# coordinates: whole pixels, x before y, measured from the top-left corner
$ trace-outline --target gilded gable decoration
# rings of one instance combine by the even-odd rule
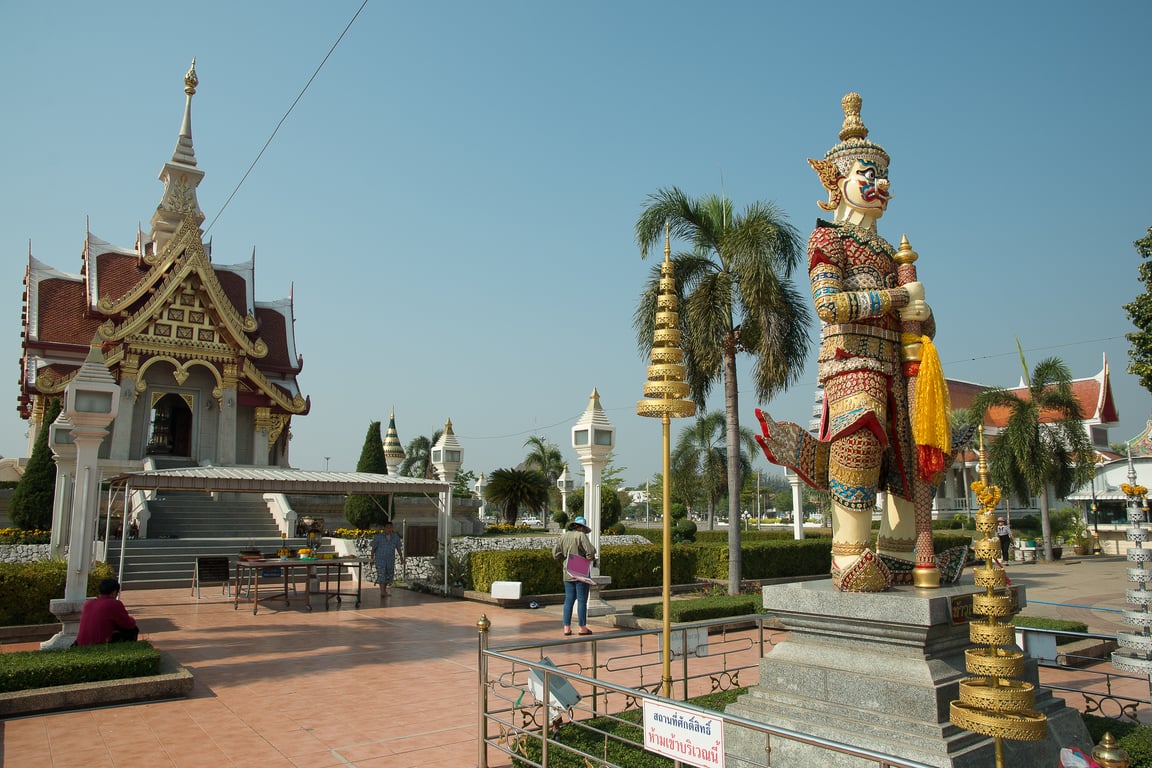
[[[72,275],[29,257],[24,283],[19,411],[25,419],[43,419],[47,399],[62,393],[88,354],[94,335],[98,338],[110,373],[123,385],[122,397],[136,400],[136,408],[122,409],[109,441],[110,459],[131,463],[153,454],[229,464],[268,461],[285,465],[291,415],[309,413],[311,401],[300,392],[296,379],[304,363],[295,346],[293,297],[268,301],[255,296],[255,262],[215,266],[201,226],[205,219],[196,197],[205,175],[197,163],[191,133],[191,102],[199,82],[194,61],[184,78],[185,108],[176,147],[160,173],[163,190],[146,235],[137,224],[132,227],[133,248],[120,247],[94,236],[86,220],[82,270]],[[270,457],[254,455],[253,429],[269,437]]]

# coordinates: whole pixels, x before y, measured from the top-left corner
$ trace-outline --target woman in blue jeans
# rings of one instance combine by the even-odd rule
[[[587,626],[587,604],[589,593],[589,584],[570,574],[565,566],[564,573],[565,600],[563,611],[563,635],[571,635],[571,617],[574,604],[577,609],[577,615],[580,635],[589,635],[593,633]],[[587,535],[591,529],[587,526],[585,518],[581,516],[573,520],[554,546],[553,555],[555,559],[566,564],[570,555],[578,555],[592,561],[596,560],[596,550]]]

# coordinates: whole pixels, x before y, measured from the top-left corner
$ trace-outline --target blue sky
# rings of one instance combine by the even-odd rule
[[[938,324],[937,344],[948,376],[987,384],[1016,385],[1021,371],[1014,340],[1020,339],[1031,366],[1049,354],[1063,358],[1077,377],[1095,375],[1107,353],[1121,418],[1113,442],[1136,436],[1149,417],[1150,395],[1126,372],[1129,322],[1121,306],[1141,290],[1133,244],[1152,224],[1145,167],[1150,108],[1145,39],[1152,11],[1146,2],[933,4],[600,2],[390,3],[370,0],[210,233],[217,264],[244,262],[255,248],[257,299],[281,299],[295,286],[297,345],[306,362],[298,382],[312,400],[311,415],[293,420],[292,464],[315,469],[353,469],[369,423],[395,412],[402,441],[430,433],[451,418],[465,452],[464,468],[486,472],[521,462],[527,437],[540,434],[559,444],[575,469],[569,431],[596,386],[619,438],[616,462],[634,485],[660,470],[660,421],[635,416],[648,364],[638,353],[630,319],[651,262],[641,261],[632,228],[648,194],[673,184],[696,196],[724,191],[740,209],[756,199],[775,201],[805,237],[818,217],[822,188],[805,161],[836,144],[844,92],[859,91],[870,138],[889,150],[894,199],[879,229],[893,243],[907,232]],[[21,283],[28,253],[57,268],[78,272],[86,217],[97,236],[130,247],[160,200],[157,174],[175,146],[184,104],[182,76],[195,56],[201,84],[193,102],[193,136],[200,169],[199,203],[212,222],[274,128],[359,7],[360,2],[7,3],[0,7],[0,250],[4,291],[0,358],[9,360],[9,407],[0,410],[0,455],[24,455],[26,425],[16,415]],[[751,427],[758,404],[778,418],[807,422],[817,373],[810,359],[799,384],[769,404],[756,403],[746,359],[741,366],[741,421]]]

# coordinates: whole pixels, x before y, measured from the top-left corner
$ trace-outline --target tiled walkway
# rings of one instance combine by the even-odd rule
[[[4,768],[134,768],[258,766],[264,768],[476,766],[477,622],[483,612],[492,620],[491,644],[559,639],[558,608],[512,610],[397,590],[385,605],[371,587],[359,609],[346,602],[309,613],[273,603],[262,604],[258,616],[207,589],[198,600],[182,589],[124,592],[123,600],[140,622],[144,636],[195,674],[193,694],[186,699],[13,719],[0,724]],[[1050,564],[1010,566],[1010,577],[1028,588],[1029,615],[1062,615],[1087,620],[1091,630],[1111,633],[1120,627],[1120,615],[1092,608],[1124,608],[1125,562],[1122,558],[1094,558]],[[599,635],[611,629],[602,623],[594,625]],[[1083,606],[1065,609],[1040,602]],[[493,766],[507,764],[493,752]]]

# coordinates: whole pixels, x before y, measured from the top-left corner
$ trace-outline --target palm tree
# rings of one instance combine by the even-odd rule
[[[564,462],[560,449],[545,438],[538,436],[532,436],[525,441],[524,445],[531,448],[523,463],[525,468],[540,471],[546,478],[549,485],[549,499],[559,502],[559,489],[556,484],[558,479],[564,470]]]
[[[431,439],[425,436],[418,436],[412,439],[405,447],[405,457],[397,472],[400,476],[417,477],[429,479],[433,477],[433,468],[430,460],[432,448],[441,437],[443,430],[439,429],[432,433]]]
[[[1030,496],[1039,496],[1043,539],[1046,560],[1052,561],[1052,528],[1049,511],[1048,490],[1051,485],[1057,497],[1063,498],[1075,487],[1091,478],[1092,464],[1077,463],[1076,458],[1091,453],[1091,447],[1082,424],[1080,405],[1073,391],[1071,374],[1065,363],[1053,356],[1038,363],[1030,378],[1021,350],[1021,360],[1027,392],[1022,396],[1001,388],[985,389],[974,398],[970,410],[983,416],[991,408],[1003,408],[1008,410],[1007,423],[987,448],[992,480],[1010,491],[1023,506],[1028,506]]]
[[[636,238],[643,255],[662,238],[668,225],[671,235],[690,243],[691,251],[673,255],[680,305],[681,344],[685,356],[686,378],[698,408],[702,409],[713,384],[721,380],[724,392],[729,508],[729,521],[738,521],[741,477],[736,353],[746,351],[756,359],[753,373],[756,397],[762,404],[800,378],[809,345],[809,300],[788,282],[802,258],[803,246],[799,235],[774,204],[756,201],[736,216],[727,197],[711,195],[695,200],[674,187],[652,194],[636,225]],[[660,272],[656,265],[633,318],[641,353],[648,355],[652,346]],[[741,575],[740,526],[729,524],[729,593],[739,593]]]
[[[494,470],[490,475],[483,491],[485,500],[502,508],[504,515],[504,524],[515,526],[521,507],[526,507],[529,511],[542,513],[548,502],[548,481],[540,471],[502,468]]]
[[[681,432],[672,454],[672,484],[692,500],[697,494],[692,492],[693,487],[704,496],[706,504],[708,528],[713,529],[717,504],[727,491],[728,471],[728,456],[726,448],[726,429],[725,414],[720,411],[713,411],[698,417],[693,424]],[[754,437],[748,429],[740,429],[742,448],[740,455],[742,475],[750,471],[751,465],[748,455],[755,447]]]

